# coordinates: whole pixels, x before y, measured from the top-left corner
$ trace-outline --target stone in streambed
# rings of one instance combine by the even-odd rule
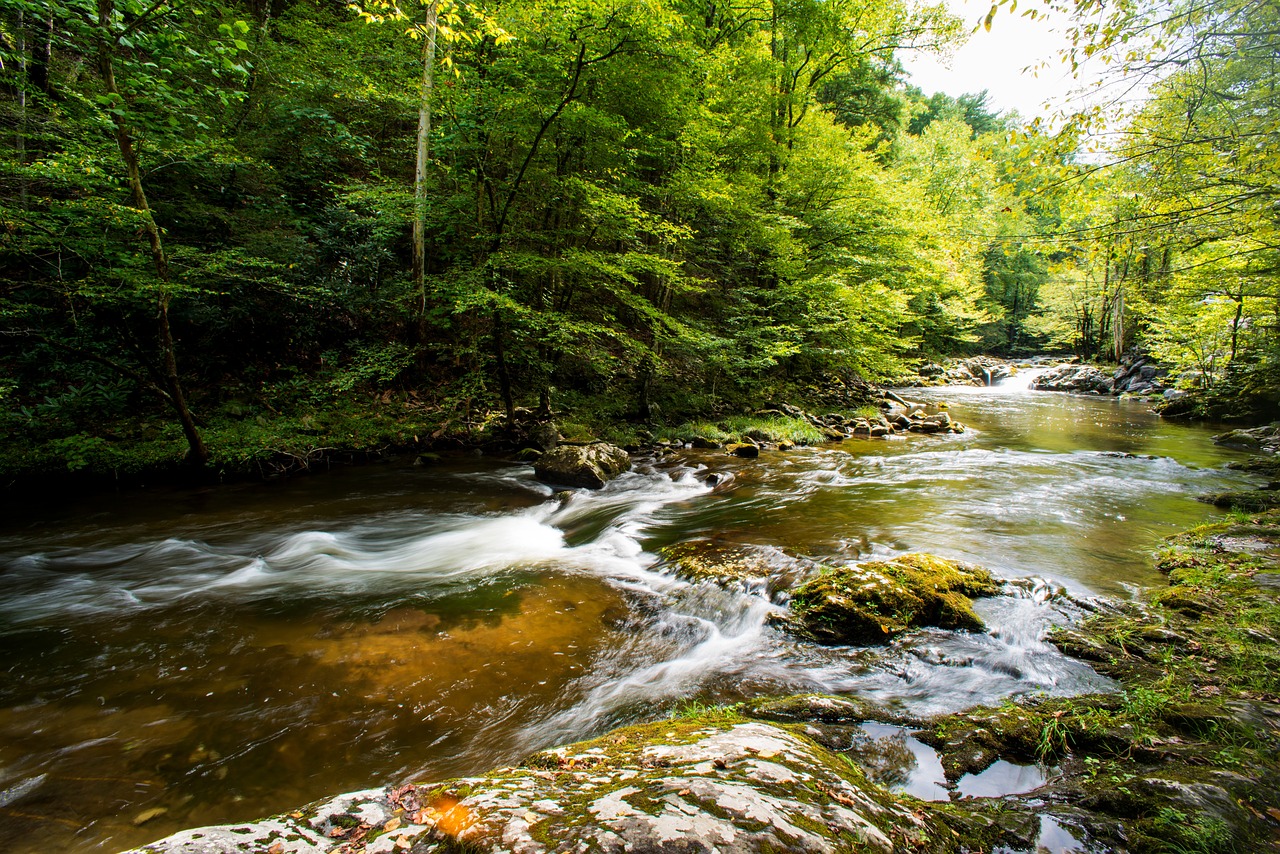
[[[889,561],[864,563],[856,566],[829,568],[794,591],[790,604],[790,616],[784,619],[784,626],[797,634],[825,644],[870,645],[884,643],[905,631],[924,626],[982,631],[985,625],[973,610],[970,597],[996,595],[1001,586],[985,569],[924,554],[909,554]]]
[[[781,697],[770,697],[748,703],[743,708],[743,713],[752,718],[789,724],[796,723],[855,724],[870,721],[896,725],[915,726],[921,725],[922,721],[899,710],[889,708],[867,699],[855,696],[837,696],[818,694],[804,694]]]
[[[775,568],[762,553],[739,547],[723,546],[708,540],[693,540],[663,547],[659,551],[663,564],[679,577],[696,582],[707,580],[724,586],[736,582],[766,579],[775,573]]]
[[[1238,429],[1214,436],[1213,441],[1217,444],[1229,447],[1234,447],[1257,452],[1274,453],[1280,450],[1280,422],[1271,425],[1247,429]]]
[[[1241,510],[1249,512],[1257,512],[1273,508],[1280,507],[1280,489],[1272,488],[1220,493],[1199,496],[1198,500],[1223,508]]]
[[[541,481],[554,484],[595,489],[603,487],[606,482],[631,469],[630,456],[622,448],[606,443],[594,443],[580,446],[560,446],[541,455],[535,463],[535,476]]]

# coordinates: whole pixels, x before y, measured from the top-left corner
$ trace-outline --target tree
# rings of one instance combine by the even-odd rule
[[[77,92],[59,93],[73,119],[50,137],[34,165],[21,150],[12,168],[21,176],[37,176],[55,192],[40,207],[10,212],[19,227],[19,252],[39,254],[49,248],[71,252],[84,282],[121,277],[151,304],[159,367],[143,365],[155,378],[95,349],[85,353],[154,392],[173,410],[188,445],[188,461],[201,468],[209,457],[180,378],[175,339],[170,317],[172,302],[179,289],[172,278],[170,259],[144,183],[143,149],[147,144],[160,148],[175,142],[175,130],[200,132],[210,107],[225,107],[239,95],[233,85],[246,71],[235,57],[247,47],[240,37],[249,27],[243,21],[223,25],[211,40],[201,30],[203,10],[195,6],[180,11],[166,0],[150,3],[75,0],[42,6],[40,12],[55,22],[40,80],[30,81],[30,65],[21,86],[47,87],[47,64],[56,52],[90,63],[96,72]],[[118,168],[129,201],[123,206],[114,201],[115,189],[98,182],[89,198],[90,210],[119,227],[128,224],[145,243],[150,275],[143,275],[123,257],[92,262],[87,253],[101,251],[91,245],[75,247],[50,234],[75,235],[79,227],[51,233],[48,229],[66,214],[67,193],[73,199],[80,179],[69,166],[87,155],[91,158],[90,182],[101,181],[103,168]],[[74,349],[63,334],[25,330],[51,346]],[[114,164],[99,147],[103,135],[109,135],[118,160]]]
[[[500,46],[512,40],[511,36],[477,6],[452,0],[426,0],[419,2],[422,17],[404,11],[396,0],[368,0],[362,3],[354,3],[350,5],[367,23],[408,22],[407,36],[422,43],[414,176],[412,236],[412,277],[418,301],[417,310],[419,323],[425,323],[428,295],[425,281],[426,259],[426,226],[433,112],[438,43],[442,41],[447,45],[470,44],[487,39]],[[444,61],[445,69],[457,71],[450,56],[446,55]]]

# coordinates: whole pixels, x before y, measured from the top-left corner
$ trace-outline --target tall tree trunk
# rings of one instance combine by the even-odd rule
[[[157,292],[157,335],[162,359],[164,379],[170,402],[180,422],[189,447],[188,462],[197,467],[202,467],[207,463],[209,455],[189,408],[178,376],[175,346],[169,319],[170,287],[170,273],[160,231],[154,219],[141,181],[138,154],[131,130],[122,116],[112,113],[117,144],[125,166],[134,207],[141,215],[159,285]],[[114,41],[112,33],[113,0],[98,0],[97,4],[101,41],[98,53],[98,66],[105,90],[117,98],[121,98],[114,74]]]
[[[492,316],[492,340],[501,396],[503,400],[506,418],[506,422],[509,427],[514,424],[514,412],[515,408],[511,382],[505,354],[504,327],[502,323],[499,310],[495,309]]]
[[[1239,286],[1239,292],[1231,297],[1236,303],[1235,311],[1231,327],[1231,338],[1230,351],[1228,363],[1232,365],[1235,361],[1238,349],[1238,335],[1242,319],[1243,307],[1243,303],[1245,295],[1243,281]]]
[[[33,29],[33,34],[30,58],[27,73],[27,78],[33,88],[47,95],[52,94],[49,70],[52,54],[52,40],[54,21],[52,13],[47,16],[36,20],[36,25]]]
[[[413,244],[413,279],[418,299],[418,321],[420,325],[425,321],[427,299],[425,281],[425,224],[427,193],[427,171],[430,152],[430,140],[432,125],[432,108],[438,13],[438,2],[431,2],[425,12],[422,61],[423,69],[420,93],[419,116],[417,136],[414,193]]]
[[[29,84],[25,15],[23,11],[18,11],[17,44],[19,71],[17,96],[18,100],[19,120],[16,136],[16,151],[18,166],[23,173],[19,183],[20,209],[25,210],[27,206],[28,184],[25,174],[27,123],[27,88]]]
[[[1117,287],[1114,300],[1113,317],[1113,349],[1115,361],[1119,364],[1124,352],[1125,329],[1124,324],[1124,285],[1121,281]]]

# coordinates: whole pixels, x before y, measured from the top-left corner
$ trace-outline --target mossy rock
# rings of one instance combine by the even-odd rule
[[[1221,508],[1241,510],[1249,512],[1257,512],[1280,507],[1280,489],[1258,489],[1219,493],[1201,496],[1197,499]]]
[[[733,589],[748,589],[765,592],[770,595],[789,588],[800,578],[812,574],[814,566],[811,562],[793,557],[773,548],[734,544],[712,539],[699,539],[674,544],[658,549],[662,561],[658,566],[685,580],[697,583],[706,582]]]
[[[784,723],[806,723],[853,724],[871,721],[908,726],[920,725],[919,719],[859,697],[843,697],[820,694],[803,694],[790,696],[763,699],[749,703],[742,708],[742,713],[753,718]]]
[[[909,554],[887,561],[870,562],[855,566],[830,568],[794,590],[790,604],[791,614],[783,625],[798,634],[824,644],[873,645],[883,643],[910,629],[927,626],[983,632],[985,626],[972,607],[971,597],[997,595],[1001,585],[984,569],[924,554]]]
[[[1280,457],[1270,456],[1261,456],[1242,461],[1235,461],[1228,463],[1227,468],[1232,470],[1243,471],[1262,475],[1272,480],[1280,480]]]
[[[603,487],[606,482],[631,469],[630,456],[623,449],[607,443],[593,443],[579,446],[560,446],[541,455],[535,462],[535,477],[545,482],[559,485],[597,489]]]
[[[1265,426],[1243,429],[1236,429],[1214,436],[1213,440],[1216,444],[1254,451],[1275,452],[1280,446],[1280,423]]]
[[[661,548],[659,553],[663,560],[663,565],[679,577],[695,582],[709,581],[722,585],[751,580],[768,578],[776,572],[765,556],[742,547],[721,545],[709,540],[696,540],[674,544]]]
[[[1197,617],[1220,607],[1220,603],[1206,594],[1182,587],[1173,587],[1162,591],[1153,598],[1155,602],[1166,609],[1178,612],[1189,617]]]

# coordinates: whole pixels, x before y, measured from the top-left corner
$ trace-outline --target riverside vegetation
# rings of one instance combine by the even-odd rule
[[[860,405],[864,381],[879,382],[951,354],[1053,352],[1116,361],[1138,345],[1166,366],[1192,412],[1264,420],[1277,416],[1276,161],[1274,7],[1249,0],[1194,7],[1141,2],[1103,9],[1093,0],[1047,0],[1022,14],[1055,16],[1073,33],[1069,64],[1109,62],[1115,74],[1151,81],[1146,100],[1118,122],[1093,109],[1056,124],[995,112],[983,95],[928,95],[905,82],[895,58],[905,49],[951,50],[970,28],[942,7],[864,0],[757,5],[683,0],[459,3],[193,2],[118,0],[5,0],[0,27],[0,224],[0,473],[10,485],[72,472],[118,482],[189,468],[202,477],[270,476],[326,462],[459,441],[479,445],[516,426],[523,405],[622,444],[635,428],[746,413],[772,398],[823,410]],[[1096,128],[1115,143],[1090,154]],[[1008,11],[999,3],[985,25],[999,27]]]

